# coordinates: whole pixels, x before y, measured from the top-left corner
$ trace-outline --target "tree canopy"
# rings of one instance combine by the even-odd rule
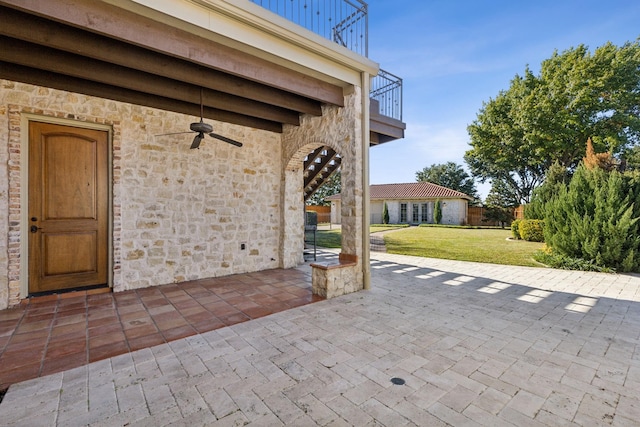
[[[543,183],[546,172],[555,161],[569,170],[575,169],[582,158],[586,141],[590,137],[597,152],[609,151],[615,156],[623,156],[631,147],[640,144],[640,40],[617,47],[609,42],[592,53],[583,45],[553,55],[541,64],[540,72],[536,76],[527,66],[523,76],[515,75],[508,90],[500,92],[495,98],[483,104],[475,120],[468,128],[472,147],[465,155],[465,159],[474,177],[485,181],[499,182],[512,193],[512,198],[522,203],[529,202],[534,189]]]
[[[463,167],[453,162],[449,162],[442,164],[434,164],[421,170],[416,172],[416,180],[419,182],[429,182],[458,191],[466,194],[475,199],[479,198],[474,180],[468,173],[464,171]]]

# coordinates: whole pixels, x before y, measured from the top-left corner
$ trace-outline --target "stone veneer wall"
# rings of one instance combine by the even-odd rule
[[[0,80],[0,98],[3,98],[0,104],[0,214],[0,309],[4,309],[8,306],[9,298],[9,272],[8,268],[9,260],[9,224],[14,221],[9,216],[9,170],[11,167],[9,163],[8,131],[9,129],[8,104],[9,100],[4,99],[7,82]]]
[[[323,115],[319,117],[303,116],[300,126],[285,126],[283,138],[283,160],[285,181],[292,183],[283,186],[283,220],[282,266],[286,268],[294,266],[302,257],[304,226],[303,222],[304,202],[300,194],[303,178],[303,160],[306,155],[319,146],[329,146],[342,156],[341,166],[342,188],[341,219],[342,241],[342,253],[358,256],[358,264],[355,291],[363,288],[362,266],[362,177],[362,130],[361,125],[362,115],[361,88],[355,87],[352,93],[345,95],[345,107],[323,106]]]
[[[207,137],[199,150],[189,150],[193,134],[157,137],[153,135],[186,130],[196,118],[155,109],[0,79],[0,175],[8,178],[0,180],[0,226],[0,309],[17,303],[25,295],[20,295],[21,190],[20,171],[27,165],[20,155],[22,133],[21,118],[24,113],[73,120],[80,126],[85,122],[109,125],[113,130],[112,153],[113,213],[111,233],[113,240],[113,286],[116,291],[279,267],[282,222],[281,202],[282,160],[281,135],[208,120],[217,132],[243,142],[242,149]],[[246,243],[246,250],[240,250],[240,243]]]

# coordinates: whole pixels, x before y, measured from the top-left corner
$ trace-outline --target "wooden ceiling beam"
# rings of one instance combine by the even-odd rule
[[[200,99],[200,88],[195,86],[166,78],[79,56],[18,40],[0,36],[0,43],[3,47],[0,57],[4,60],[28,67],[51,71],[57,73],[150,94],[192,103],[199,105]],[[299,125],[299,113],[215,91],[203,90],[203,103],[209,107],[287,124]]]
[[[0,78],[73,92],[113,100],[190,115],[196,117],[200,117],[200,105],[184,102],[99,83],[83,79],[76,78],[6,62],[0,61]],[[270,121],[217,109],[204,107],[204,118],[273,132],[282,133],[282,123]]]
[[[326,103],[340,106],[344,106],[344,97],[342,88],[285,67],[245,53],[197,35],[97,0],[0,0],[0,4],[50,19],[139,46],[152,51],[159,52],[279,89]]]
[[[309,168],[319,157],[322,151],[326,149],[325,145],[317,148],[313,151],[307,155],[307,159],[304,162],[304,171],[306,172]]]
[[[307,175],[304,179],[304,188],[306,189],[318,176],[323,177],[323,169],[334,159],[336,163],[340,163],[340,159],[335,151],[329,147],[325,147],[327,154],[318,156],[316,157],[320,159],[320,162],[313,162],[314,170],[309,170]]]
[[[248,99],[307,114],[318,116],[322,114],[320,102],[211,69],[115,40],[12,9],[0,6],[0,34],[51,48],[126,67],[188,83]],[[38,32],[32,29],[38,27]]]

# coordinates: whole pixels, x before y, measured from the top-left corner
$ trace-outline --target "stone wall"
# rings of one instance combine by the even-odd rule
[[[153,136],[160,134],[187,130],[194,117],[114,101],[8,81],[0,80],[0,175],[9,178],[0,180],[0,236],[0,308],[15,304],[25,296],[20,293],[23,278],[19,276],[21,235],[20,222],[23,207],[20,203],[21,192],[26,190],[19,177],[27,161],[20,157],[20,145],[22,140],[21,117],[26,114],[65,119],[70,124],[96,123],[108,125],[112,130],[112,192],[113,286],[116,291],[273,268],[280,266],[282,157],[281,135],[208,120],[217,132],[243,142],[242,149],[207,137],[199,150],[189,150],[193,135]],[[240,243],[245,243],[246,250],[241,250]]]
[[[329,146],[342,156],[341,166],[342,194],[340,220],[342,232],[342,253],[359,256],[356,281],[361,288],[363,282],[361,265],[362,251],[362,217],[363,213],[362,198],[362,135],[361,124],[362,114],[361,91],[360,87],[355,87],[353,92],[345,97],[345,107],[323,106],[323,113],[322,117],[303,116],[300,126],[285,126],[283,138],[283,164],[285,168],[285,179],[292,182],[303,182],[303,160],[306,155],[319,146]],[[283,196],[283,213],[282,248],[289,252],[282,258],[284,262],[283,267],[291,267],[298,256],[302,257],[304,202],[295,184],[283,186],[286,190]]]
[[[0,104],[0,213],[1,211],[0,220],[0,309],[6,308],[9,300],[8,270],[9,258],[8,254],[9,236],[9,223],[11,220],[9,217],[9,158],[8,135],[9,126],[8,107],[7,103],[12,100],[3,100]],[[0,97],[4,98],[4,93],[7,89],[8,82],[0,80]]]

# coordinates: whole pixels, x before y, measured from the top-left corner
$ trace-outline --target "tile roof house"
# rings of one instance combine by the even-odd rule
[[[436,201],[440,200],[442,209],[442,224],[452,224],[459,225],[467,223],[467,212],[468,202],[473,199],[466,194],[438,185],[428,182],[417,182],[413,183],[370,185],[370,224],[381,224],[384,206],[386,202],[389,215],[389,224],[408,224],[434,223],[434,210]],[[341,194],[326,198],[331,201],[332,210],[331,219],[332,223],[340,223],[341,201]]]
[[[361,196],[368,185],[368,147],[402,138],[401,99],[401,78],[390,84],[375,84],[382,73],[378,64],[368,58],[367,5],[362,0],[331,2],[341,8],[304,2],[247,0],[0,0],[0,177],[0,235],[0,309],[13,306],[32,295],[96,287],[110,288],[113,292],[277,268],[293,268],[303,261],[304,233],[304,197],[322,178],[305,179],[305,173],[327,169],[320,154],[304,164],[310,153],[330,153],[340,160],[345,191],[343,222],[351,225],[343,237],[342,252],[354,261],[349,276],[352,291],[368,287],[368,201]],[[305,22],[323,23],[311,28]]]

